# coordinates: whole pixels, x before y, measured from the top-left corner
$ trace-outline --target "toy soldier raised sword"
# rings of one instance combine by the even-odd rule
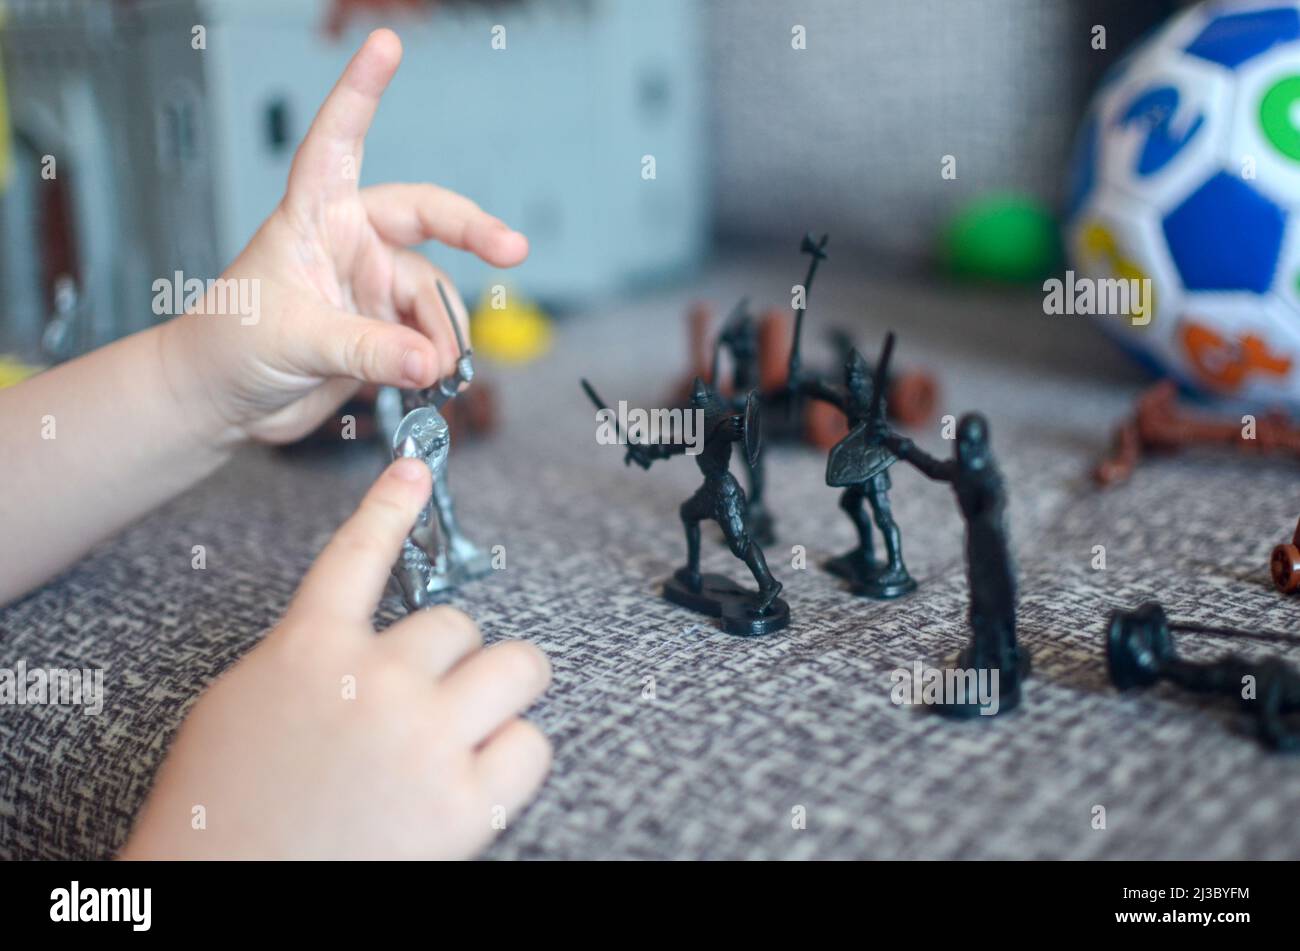
[[[851,519],[860,539],[856,548],[825,563],[826,570],[849,580],[857,594],[883,599],[897,598],[914,590],[917,586],[903,562],[901,534],[893,517],[888,495],[891,485],[888,469],[898,458],[882,443],[888,430],[885,415],[884,388],[895,337],[889,333],[874,374],[856,349],[850,350],[845,369],[845,383],[842,391],[816,379],[793,381],[796,393],[829,403],[844,413],[850,431],[828,454],[826,481],[830,487],[844,488],[839,505]],[[887,561],[883,566],[876,563],[873,552],[872,517],[884,540]],[[864,503],[870,504],[871,516],[864,510]]]
[[[678,509],[687,538],[687,563],[664,583],[663,596],[673,603],[721,619],[725,631],[745,636],[761,635],[784,628],[789,622],[789,606],[778,596],[783,586],[771,574],[761,548],[752,538],[746,520],[746,497],[738,481],[729,470],[732,442],[743,443],[747,460],[752,466],[762,448],[758,395],[751,391],[744,413],[730,411],[711,388],[696,377],[691,399],[692,408],[703,415],[703,444],[695,460],[704,478],[702,486]],[[700,573],[700,522],[707,520],[717,521],[733,554],[745,562],[760,589],[757,593],[739,586],[723,575]],[[624,461],[649,469],[653,461],[687,453],[685,442],[668,442],[648,445],[629,443]],[[599,410],[611,412],[585,379],[582,387]]]
[[[382,389],[376,405],[382,429],[391,434],[392,457],[421,457],[433,473],[432,494],[419,516],[392,571],[408,610],[414,611],[434,603],[434,595],[490,572],[490,559],[462,533],[456,518],[446,472],[451,433],[440,409],[473,379],[472,351],[468,348],[441,280],[437,289],[457,339],[459,354],[455,372],[425,390]],[[392,423],[401,413],[400,422]]]

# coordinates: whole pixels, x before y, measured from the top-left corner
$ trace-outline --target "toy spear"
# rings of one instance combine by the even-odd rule
[[[803,298],[801,307],[796,308],[796,317],[788,366],[787,384],[792,386],[796,383],[800,370],[800,351],[803,322],[807,307],[808,296],[820,261],[827,257],[824,249],[828,240],[828,235],[824,233],[818,241],[810,232],[803,237],[800,251],[811,256],[803,285]]]

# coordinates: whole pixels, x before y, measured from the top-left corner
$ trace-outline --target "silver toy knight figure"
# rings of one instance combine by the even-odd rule
[[[441,281],[437,289],[456,334],[459,354],[455,372],[426,390],[399,390],[389,387],[382,389],[377,400],[377,415],[384,432],[391,434],[392,457],[415,457],[423,459],[433,474],[432,497],[423,508],[392,570],[407,607],[412,612],[432,604],[434,595],[490,572],[490,559],[462,533],[456,519],[446,473],[450,444],[449,425],[439,410],[473,379],[472,351],[467,348],[454,312]]]

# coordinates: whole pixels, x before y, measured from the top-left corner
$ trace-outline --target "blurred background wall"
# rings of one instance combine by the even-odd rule
[[[1058,205],[1067,155],[1088,94],[1102,72],[1141,34],[1168,15],[1176,4],[1154,0],[721,0],[709,4],[712,152],[717,231],[724,240],[789,239],[794,221],[834,233],[837,245],[851,244],[917,263],[932,257],[936,232],[965,202],[985,193],[1011,189]],[[1089,40],[1093,24],[1106,25],[1106,48],[1094,51]],[[939,178],[944,155],[956,158],[956,179]],[[807,49],[792,49],[792,26],[805,26]]]

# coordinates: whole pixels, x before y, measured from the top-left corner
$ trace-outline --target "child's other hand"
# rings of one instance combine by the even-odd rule
[[[429,469],[419,460],[401,459],[388,469],[318,557],[280,625],[210,688],[192,710],[174,741],[123,853],[123,858],[455,858],[472,856],[536,792],[549,767],[550,747],[542,732],[518,716],[547,686],[550,670],[544,655],[528,643],[512,640],[483,650],[478,628],[464,613],[445,607],[419,611],[376,636],[370,621],[402,542],[431,489]]]
[[[410,247],[431,239],[471,252],[497,268],[518,265],[528,254],[527,240],[466,198],[430,184],[390,184],[358,189],[364,140],[379,102],[401,59],[401,42],[390,30],[376,30],[355,55],[320,110],[294,158],[285,197],[222,277],[243,282],[243,300],[256,300],[256,314],[233,313],[209,291],[205,301],[209,315],[190,313],[163,326],[163,356],[173,389],[199,407],[201,435],[225,446],[246,437],[269,442],[290,442],[315,429],[365,382],[424,388],[453,371],[457,353],[453,328],[440,302],[434,282],[441,277],[457,311],[465,310],[447,277]]]

